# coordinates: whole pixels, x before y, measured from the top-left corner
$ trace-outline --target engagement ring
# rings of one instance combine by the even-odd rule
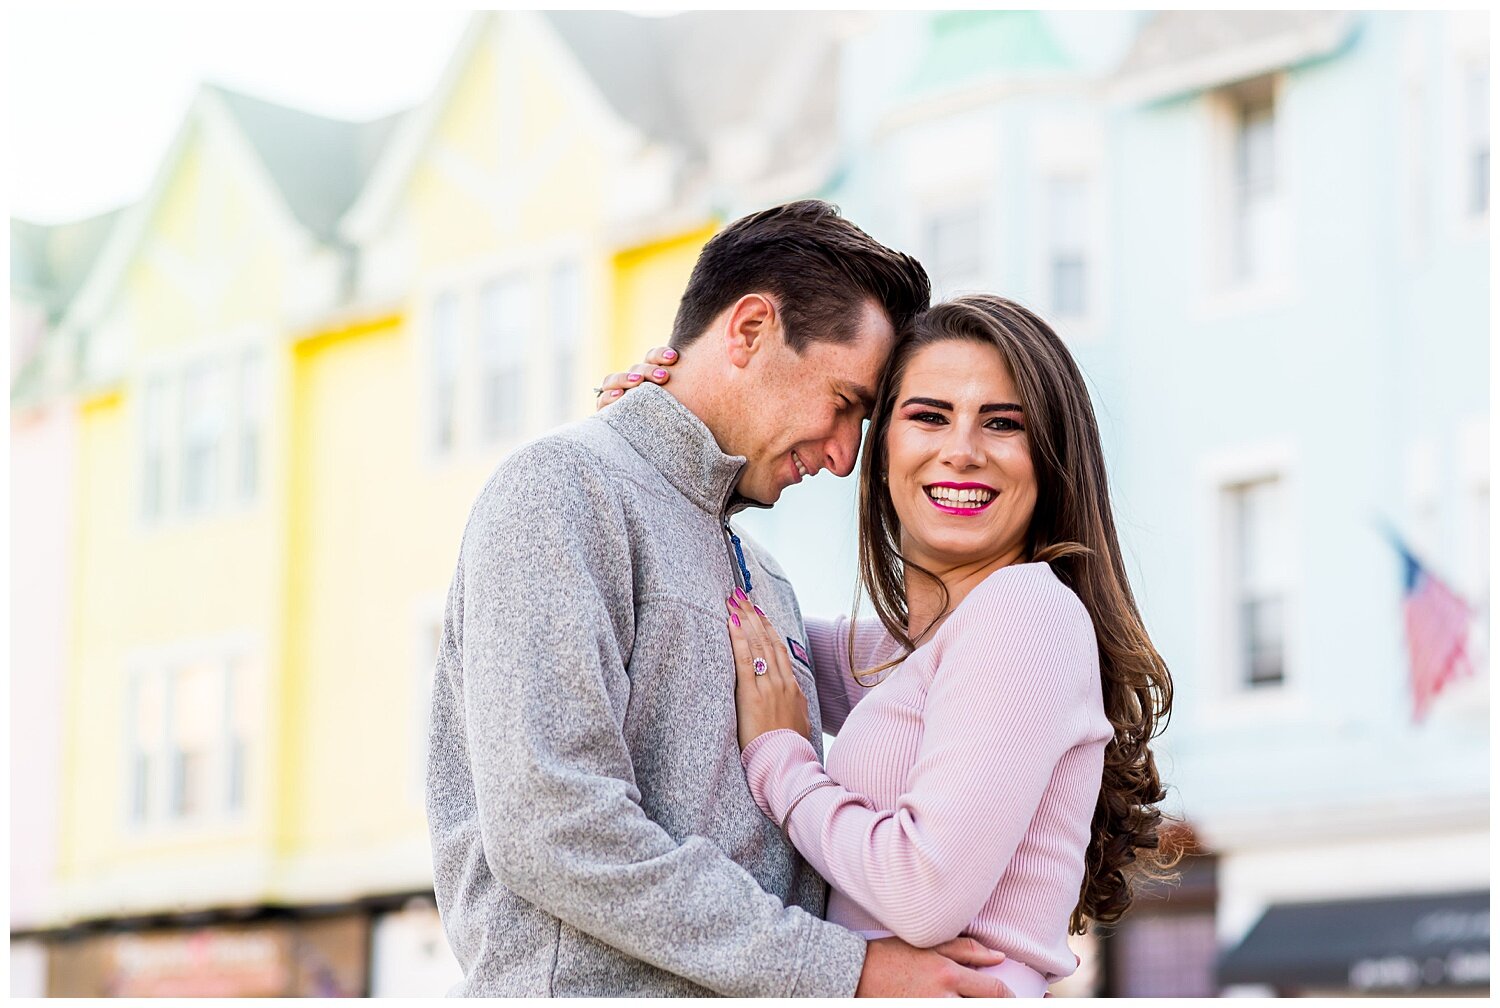
[[[757,657],[753,659],[754,673],[757,676],[765,675],[767,671],[767,663],[763,658]]]

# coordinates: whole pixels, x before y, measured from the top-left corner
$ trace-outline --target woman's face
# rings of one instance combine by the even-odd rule
[[[919,349],[910,361],[898,391],[886,438],[887,484],[901,528],[902,552],[911,560],[933,571],[989,562],[1003,565],[1024,560],[1025,539],[1038,495],[1024,413],[1012,375],[998,348],[965,340],[948,340]]]

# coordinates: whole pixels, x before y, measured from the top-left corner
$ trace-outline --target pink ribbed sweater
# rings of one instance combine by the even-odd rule
[[[1073,973],[1076,960],[1067,945],[1068,919],[1078,900],[1090,827],[1101,784],[1104,746],[1114,733],[1104,713],[1094,629],[1085,607],[1044,562],[1002,567],[976,586],[932,637],[872,689],[854,683],[847,658],[847,619],[807,622],[825,730],[837,733],[825,771],[809,743],[790,729],[769,732],[752,741],[742,755],[752,793],[763,811],[779,824],[795,800],[788,831],[798,850],[832,885],[827,918],[853,930],[887,930],[923,948],[965,933],[1054,980]],[[876,620],[858,623],[855,654],[861,670],[897,655],[898,647]]]

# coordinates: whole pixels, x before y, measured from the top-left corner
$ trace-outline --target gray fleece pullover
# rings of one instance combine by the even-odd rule
[[[705,425],[665,390],[646,384],[603,412],[526,444],[500,464],[471,510],[448,598],[433,695],[427,789],[436,896],[446,933],[466,977],[452,995],[610,995],[851,996],[864,963],[865,943],[859,936],[822,920],[827,886],[756,806],[748,790],[737,743],[733,663],[723,601],[744,578],[726,530],[734,487],[745,459],[724,455]],[[773,560],[741,538],[754,599],[805,656],[807,639],[792,589]],[[797,666],[817,747],[822,741],[811,671]]]

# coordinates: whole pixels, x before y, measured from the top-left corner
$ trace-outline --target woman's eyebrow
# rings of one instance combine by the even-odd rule
[[[951,411],[955,408],[951,402],[924,397],[910,397],[901,404],[903,407],[911,405],[924,405],[945,410]],[[982,414],[989,412],[1024,412],[1020,405],[1012,403],[991,403],[981,406],[978,412]]]

